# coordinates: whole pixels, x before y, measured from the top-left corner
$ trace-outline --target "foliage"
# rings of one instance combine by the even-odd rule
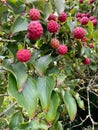
[[[90,16],[94,16],[98,19],[98,3],[96,0],[93,4],[89,4],[89,0],[85,0],[81,5],[78,0],[68,0],[64,1],[56,0],[6,0],[1,0],[0,5],[0,71],[0,125],[0,129],[21,130],[75,130],[87,130],[89,129],[94,130],[98,130],[98,118],[96,114],[98,110],[98,80],[98,29],[98,25],[94,26],[90,20],[87,25],[83,25],[77,20],[76,15],[77,12],[86,13],[90,13]],[[27,35],[28,29],[28,25],[31,21],[29,15],[28,16],[29,10],[34,7],[38,9],[41,15],[39,20],[43,27],[43,35],[41,38],[34,40],[30,40]],[[59,28],[58,32],[54,34],[47,31],[48,18],[51,13],[55,13],[57,22],[59,24]],[[50,44],[52,38],[57,38],[61,44],[65,44],[68,48],[68,52],[64,55],[58,54],[57,49],[53,49]],[[29,61],[24,63],[17,60],[16,55],[17,51],[24,48],[30,50],[32,55]],[[74,28],[79,26],[83,27],[86,32],[86,40],[76,39],[73,36],[73,32]],[[64,11],[67,15],[67,20],[61,23],[58,19],[58,16]],[[90,64],[88,65],[83,63],[83,59],[90,57]],[[92,49],[90,46],[91,42],[94,46]]]

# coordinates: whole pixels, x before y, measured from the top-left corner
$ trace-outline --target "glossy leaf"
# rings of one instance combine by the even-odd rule
[[[11,73],[9,76],[9,85],[8,90],[10,94],[14,97],[23,108],[25,108],[25,109],[28,113],[30,118],[33,118],[35,115],[37,108],[37,96],[38,98],[37,93],[35,82],[31,79],[27,79],[26,83],[25,83],[23,91],[20,93],[18,93],[17,88],[17,84],[15,79],[13,75]]]
[[[48,2],[44,4],[44,16],[46,20],[52,12],[52,6],[50,2]]]
[[[9,126],[10,130],[13,130],[13,128],[16,129],[14,128],[18,129],[16,128],[20,125],[19,124],[23,122],[23,118],[21,112],[19,111],[15,113],[14,113],[12,117],[11,118],[11,122],[10,120]]]
[[[23,12],[25,9],[25,7],[24,0],[7,0],[8,5],[13,9],[14,13],[18,14]]]
[[[56,123],[53,128],[55,130],[63,130],[63,126],[61,122],[60,121]]]
[[[48,66],[52,60],[51,55],[46,55],[44,56],[39,58],[34,64],[34,66],[40,75],[43,75],[48,67]]]
[[[14,58],[16,57],[16,53],[18,50],[17,44],[15,43],[9,43],[7,47],[8,47],[8,48],[11,52],[13,54]],[[14,47],[13,48],[13,46],[14,46]]]
[[[16,20],[12,26],[11,31],[13,33],[19,32],[22,31],[26,31],[27,29],[28,23],[27,19],[22,16],[19,16]]]
[[[5,6],[0,6],[0,18],[4,12],[7,11],[7,7]]]
[[[98,30],[97,30],[96,31],[95,30],[93,34],[93,38],[97,43],[98,41]]]
[[[27,77],[26,68],[24,64],[22,63],[15,63],[17,64],[12,64],[12,68],[16,76],[17,86],[19,92],[21,92],[24,87]]]
[[[49,122],[53,122],[55,120],[57,112],[57,108],[58,108],[60,102],[60,98],[58,94],[55,92],[53,92],[51,98],[50,104],[50,108],[47,114],[46,115],[46,120]]]
[[[30,128],[33,130],[40,130],[38,129],[44,130],[48,130],[49,126],[46,122],[46,124],[43,122],[39,121],[39,119],[37,119],[33,120],[30,124]]]
[[[60,13],[64,11],[65,5],[65,1],[63,0],[59,1],[61,0],[54,0],[54,3],[56,7],[58,13]]]
[[[3,68],[13,74],[15,78],[16,78],[18,91],[21,92],[24,87],[24,85],[26,81],[27,77],[26,68],[24,64],[19,62],[14,64],[10,64],[7,62],[5,62]]]
[[[0,108],[2,106],[4,98],[4,96],[1,97],[0,95]]]
[[[38,92],[40,101],[41,101],[41,103],[43,111],[48,111],[50,107],[50,101],[52,90],[55,85],[55,79],[51,76],[52,77],[45,76],[47,77],[42,77],[38,78],[37,85]]]
[[[74,94],[74,96],[78,104],[81,109],[85,110],[85,108],[83,100],[80,99],[82,98],[80,98],[78,93]]]
[[[68,90],[64,92],[64,96],[63,99],[66,106],[66,108],[68,112],[71,122],[72,121],[75,119],[77,111],[77,105],[75,100],[72,96],[69,90]]]

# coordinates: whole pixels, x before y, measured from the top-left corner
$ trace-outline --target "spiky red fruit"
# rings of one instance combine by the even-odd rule
[[[92,20],[93,25],[96,26],[98,22],[97,19],[93,19],[95,20]]]
[[[90,4],[94,3],[94,0],[90,0],[89,3]]]
[[[95,16],[92,16],[89,18],[91,21],[95,19]]]
[[[85,14],[87,15],[85,16],[90,17],[90,13],[89,12]]]
[[[58,39],[55,38],[51,40],[50,45],[53,49],[57,49],[58,48],[60,43],[59,43]]]
[[[58,53],[61,55],[65,55],[68,51],[68,49],[66,45],[60,45],[57,49]]]
[[[87,14],[83,13],[81,15],[82,19],[84,17],[86,17],[86,15]]]
[[[77,13],[76,14],[76,18],[80,17],[80,19],[82,14],[79,12]]]
[[[54,14],[50,14],[48,18],[48,20],[52,20],[56,21],[56,16]]]
[[[32,9],[30,9],[29,14],[29,15],[32,21],[33,20],[39,20],[40,18],[40,13],[38,9],[34,8]]]
[[[29,50],[25,49],[23,49],[19,50],[16,54],[16,57],[18,61],[22,62],[26,62],[30,60],[31,56],[31,52]]]
[[[61,22],[65,22],[67,17],[66,13],[64,12],[63,12],[59,15],[58,20]]]
[[[28,26],[28,34],[27,34],[29,39],[33,40],[37,39],[41,37],[43,33],[43,28],[41,24],[37,21],[31,21]]]
[[[95,46],[91,43],[89,44],[90,48],[93,48]]]
[[[84,0],[79,0],[79,3],[83,3]]]
[[[89,18],[87,17],[83,17],[81,20],[81,24],[84,25],[85,25],[89,22]]]
[[[85,65],[89,65],[90,63],[90,58],[85,58],[83,61],[83,62]]]
[[[59,27],[58,23],[55,21],[49,21],[47,25],[47,30],[51,33],[56,33],[58,31]]]
[[[83,30],[85,29],[81,27],[77,27],[73,30],[73,34],[74,38],[78,39],[82,39],[86,34],[85,30]]]

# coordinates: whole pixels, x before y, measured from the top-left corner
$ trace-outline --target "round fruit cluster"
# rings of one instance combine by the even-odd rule
[[[90,13],[82,13],[78,12],[76,15],[77,21],[78,21],[83,25],[87,25],[90,20],[93,24],[95,27],[97,25],[98,21],[94,16],[90,16]]]
[[[36,40],[42,37],[43,33],[43,28],[39,20],[40,20],[40,11],[38,9],[34,8],[29,10],[29,16],[31,20],[29,24],[28,23],[27,37],[31,40]],[[67,18],[67,14],[64,11],[60,13],[58,17],[56,15],[52,14],[51,13],[47,19],[47,31],[50,33],[54,34],[59,33],[59,28],[60,30],[61,25],[63,25],[62,23],[66,22]],[[59,40],[55,37],[50,40],[50,44],[51,48],[56,49],[57,53],[60,55],[65,55],[68,51],[68,47],[65,43],[61,44],[60,44]],[[88,47],[87,46],[85,42],[87,41],[86,35],[86,32],[84,28],[80,26],[73,28],[72,36],[74,39],[82,41],[84,43],[84,47]],[[77,20],[83,25],[86,25],[89,21],[93,21],[92,22],[94,26],[97,24],[97,20],[94,16],[90,16],[90,14],[88,13],[82,13],[78,12],[76,15]],[[16,56],[18,60],[18,61],[22,62],[26,62],[30,60],[31,56],[31,52],[29,50],[25,49],[22,49],[17,52]],[[84,59],[83,62],[85,64],[90,64],[90,58],[86,59]],[[89,45],[90,48],[93,48],[94,46],[91,42]]]

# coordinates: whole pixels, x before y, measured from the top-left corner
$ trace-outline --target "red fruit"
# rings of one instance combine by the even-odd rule
[[[90,13],[89,12],[85,14],[87,15],[85,16],[90,17]]]
[[[88,17],[83,17],[81,20],[81,24],[84,25],[86,25],[89,21]]]
[[[90,0],[89,3],[90,4],[94,3],[94,0]]]
[[[83,3],[83,0],[79,0],[79,3]]]
[[[80,17],[81,19],[81,13],[79,11],[76,15],[76,18]]]
[[[48,22],[47,26],[47,30],[51,33],[56,33],[58,31],[59,27],[58,23],[55,21],[52,21]]]
[[[60,43],[59,42],[56,38],[55,38],[51,40],[50,45],[53,49],[57,49],[58,48]]]
[[[92,16],[89,18],[91,21],[95,19],[95,18],[96,17]]]
[[[83,13],[81,15],[82,19],[84,17],[86,17],[86,15],[87,14]]]
[[[97,19],[93,19],[95,20],[92,20],[93,25],[96,26],[98,22]]]
[[[16,57],[18,61],[22,62],[26,62],[30,60],[31,56],[31,52],[29,50],[25,49],[23,49],[19,50],[16,54]]]
[[[64,12],[63,12],[58,16],[58,20],[61,22],[65,22],[67,17],[66,13]]]
[[[95,46],[91,43],[89,44],[90,48],[93,48]]]
[[[74,38],[78,39],[82,39],[86,34],[85,30],[83,30],[85,29],[81,27],[77,27],[73,30],[73,34]]]
[[[79,17],[78,16],[77,21],[81,22],[81,18]]]
[[[48,18],[48,20],[52,20],[56,21],[56,16],[54,14],[50,14]]]
[[[30,15],[31,20],[39,20],[40,18],[40,13],[38,9],[32,8],[34,9],[30,9],[29,13],[29,17]]]
[[[85,58],[83,61],[84,64],[89,65],[90,63],[90,58]]]
[[[28,34],[27,35],[29,39],[33,40],[37,39],[41,37],[43,33],[43,28],[41,24],[37,21],[31,21],[28,26]]]
[[[60,55],[65,55],[68,51],[68,49],[66,45],[60,45],[57,50]]]
[[[89,40],[85,37],[80,40],[83,42],[87,42]]]

